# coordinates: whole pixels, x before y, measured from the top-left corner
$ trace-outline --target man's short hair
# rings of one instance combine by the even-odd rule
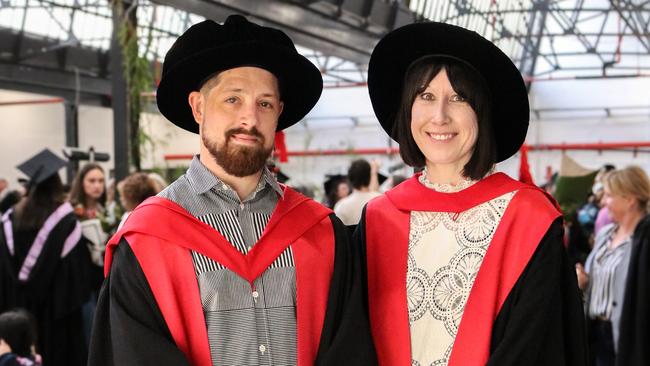
[[[352,185],[356,189],[360,189],[368,186],[370,182],[371,168],[370,164],[366,160],[362,159],[357,160],[353,161],[348,171],[348,177]]]

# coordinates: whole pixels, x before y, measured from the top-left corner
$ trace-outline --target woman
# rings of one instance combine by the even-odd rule
[[[596,366],[615,365],[620,326],[626,288],[626,281],[631,258],[633,234],[639,223],[648,214],[648,203],[650,199],[650,182],[645,172],[639,166],[631,166],[624,169],[611,171],[603,178],[604,192],[603,202],[613,223],[604,227],[596,239],[594,248],[588,257],[584,269],[580,265],[576,266],[580,287],[585,289],[585,311],[589,321],[591,347]]]
[[[100,270],[103,266],[103,259],[106,241],[116,222],[109,221],[104,206],[106,202],[106,190],[104,169],[97,163],[88,163],[78,172],[72,184],[69,199],[79,220],[82,221],[83,233],[89,241],[89,249],[92,261]],[[89,342],[96,304],[96,300],[102,279],[101,272],[92,278],[93,290],[83,307],[83,323],[86,346],[89,346]]]
[[[384,130],[399,143],[401,156],[408,165],[425,170],[367,204],[356,235],[366,257],[369,311],[373,337],[381,365],[584,365],[586,361],[582,310],[574,272],[562,245],[562,218],[553,201],[537,188],[517,182],[501,173],[492,174],[495,163],[507,159],[519,149],[525,138],[529,116],[527,90],[519,72],[506,55],[490,42],[473,32],[451,25],[430,22],[407,25],[388,34],[376,46],[369,63],[368,86],[374,111]]]
[[[82,305],[90,293],[89,279],[93,270],[79,223],[74,214],[72,206],[64,200],[63,186],[57,171],[67,163],[46,149],[17,168],[30,177],[27,196],[2,216],[2,228],[0,232],[0,313],[20,306],[34,315],[37,325],[37,351],[42,354],[45,365],[85,365],[87,353],[82,332]]]
[[[76,215],[82,220],[97,218],[103,219],[105,212],[104,205],[106,201],[105,175],[102,167],[95,163],[88,163],[79,171],[74,180],[71,189],[70,196],[70,200],[74,207]]]

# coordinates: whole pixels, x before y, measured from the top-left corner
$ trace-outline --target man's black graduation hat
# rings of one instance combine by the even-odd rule
[[[66,166],[67,162],[53,153],[53,152],[46,148],[40,152],[19,165],[16,167],[22,172],[29,177],[29,181],[28,185],[31,186],[37,185],[58,172],[62,168]]]
[[[221,71],[244,66],[253,66],[267,70],[277,77],[281,90],[281,96],[284,106],[278,121],[277,131],[282,130],[300,121],[314,106],[321,96],[323,82],[320,70],[309,60],[297,52],[292,40],[281,30],[254,24],[241,15],[230,15],[222,25],[208,19],[192,26],[176,40],[166,55],[163,64],[162,78],[157,89],[157,104],[160,111],[169,121],[190,132],[199,133],[199,126],[194,119],[188,100],[188,95],[193,91],[198,91],[211,75]]]

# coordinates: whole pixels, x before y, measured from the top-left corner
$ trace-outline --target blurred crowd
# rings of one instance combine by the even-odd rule
[[[159,175],[149,172],[135,172],[118,182],[109,178],[100,164],[88,163],[81,167],[70,186],[64,185],[57,172],[67,164],[61,158],[46,150],[17,167],[28,177],[15,187],[10,187],[6,179],[0,179],[0,208],[3,224],[0,237],[0,365],[81,365],[86,363],[94,310],[103,276],[102,268],[105,245],[109,237],[116,232],[139,204],[162,191],[168,183]],[[645,288],[648,284],[648,248],[650,237],[650,182],[645,171],[636,165],[619,169],[607,164],[592,175],[583,197],[573,197],[579,204],[563,208],[565,219],[565,242],[568,254],[575,266],[587,319],[592,361],[594,365],[625,365],[626,342],[648,341],[647,307]],[[333,210],[346,225],[353,226],[358,223],[366,203],[407,179],[399,174],[388,177],[380,173],[379,162],[359,159],[352,162],[346,174],[330,175],[324,178],[322,203]],[[561,179],[556,176],[543,186],[549,194],[560,197]],[[276,166],[269,166],[280,182],[288,179]],[[313,189],[297,185],[296,190],[314,198]]]

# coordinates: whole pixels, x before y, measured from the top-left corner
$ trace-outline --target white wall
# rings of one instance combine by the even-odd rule
[[[64,123],[64,108],[62,104],[33,104],[28,107],[23,105],[7,106],[0,106],[0,177],[6,178],[11,186],[16,186],[18,177],[25,177],[15,167],[32,156],[44,149],[48,148],[61,156],[61,150],[65,145]],[[30,94],[4,91],[0,90],[0,102],[13,102],[25,100],[50,99],[52,97]],[[60,177],[64,178],[65,174],[63,172]]]
[[[14,167],[46,148],[63,157],[62,151],[65,146],[65,112],[63,103],[48,103],[46,104],[27,104],[4,106],[0,106],[0,129],[1,133],[0,138],[0,177],[7,178],[11,186],[16,186],[18,178],[24,178],[23,174]],[[107,108],[81,106],[79,110],[79,147],[86,149],[93,145],[96,151],[113,153],[112,110]],[[53,100],[53,96],[39,95],[12,91],[0,90],[0,103],[18,102],[40,100]],[[113,168],[113,162],[101,163],[107,171]],[[65,183],[66,178],[65,171],[61,170],[59,174]]]

